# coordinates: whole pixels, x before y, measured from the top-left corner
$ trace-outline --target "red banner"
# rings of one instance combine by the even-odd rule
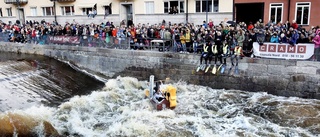
[[[48,39],[49,43],[53,43],[64,44],[80,44],[80,40],[79,37],[75,36],[49,36]]]

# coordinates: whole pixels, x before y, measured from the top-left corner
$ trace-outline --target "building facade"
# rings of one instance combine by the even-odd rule
[[[135,23],[148,23],[152,24],[156,23],[160,23],[164,20],[174,23],[189,22],[197,24],[201,24],[203,21],[207,21],[211,19],[217,24],[224,20],[232,20],[233,0],[2,0],[0,3],[0,20],[6,22],[19,20],[22,22],[33,20],[40,21],[44,19],[48,22],[58,21],[58,23],[71,22],[75,22],[83,24],[98,23],[110,21],[117,25],[123,20],[131,20]],[[94,18],[87,16],[91,13],[96,13]]]
[[[284,23],[288,21],[291,23],[294,20],[300,25],[307,28],[308,27],[320,25],[320,15],[318,10],[320,6],[320,0],[234,0],[235,4],[234,17],[236,21],[241,22],[255,22],[262,18],[264,23],[271,21],[275,23],[281,22]]]

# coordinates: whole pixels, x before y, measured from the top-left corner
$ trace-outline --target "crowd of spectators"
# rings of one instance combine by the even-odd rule
[[[89,43],[96,39],[103,40],[107,43],[114,43],[116,39],[119,44],[124,40],[129,41],[133,49],[144,49],[146,45],[150,45],[150,41],[154,39],[160,39],[164,40],[166,49],[172,49],[173,52],[192,53],[199,53],[198,49],[205,43],[209,41],[215,42],[218,38],[222,38],[221,41],[232,48],[237,45],[241,46],[243,49],[243,54],[246,56],[251,56],[253,46],[253,42],[264,43],[262,42],[283,43],[287,43],[294,46],[298,43],[315,43],[315,55],[314,60],[320,60],[319,54],[320,44],[320,40],[319,36],[320,30],[318,26],[307,29],[300,26],[294,21],[283,23],[274,23],[270,21],[268,23],[264,23],[260,20],[253,23],[251,22],[247,24],[243,22],[233,23],[221,21],[216,26],[211,19],[208,23],[205,20],[202,24],[186,23],[177,23],[173,24],[164,20],[158,24],[132,24],[134,23],[127,24],[123,22],[117,26],[108,21],[106,23],[96,24],[80,24],[75,21],[63,24],[59,24],[55,22],[50,23],[43,20],[39,22],[35,21],[27,21],[24,23],[7,23],[0,22],[0,32],[8,32],[8,40],[13,42],[30,43],[39,43],[41,39],[45,39],[47,35],[79,36],[82,41],[86,41]]]

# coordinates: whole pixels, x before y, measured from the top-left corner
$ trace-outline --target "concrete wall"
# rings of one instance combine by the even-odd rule
[[[241,60],[239,65],[240,75],[215,75],[201,72],[195,73],[195,68],[199,61],[199,55],[189,54],[183,54],[167,52],[164,53],[156,51],[141,51],[129,50],[111,49],[88,47],[83,47],[52,45],[54,46],[20,44],[14,43],[0,43],[0,51],[14,52],[43,55],[53,57],[57,59],[68,61],[82,68],[111,77],[124,76],[131,76],[136,77],[141,80],[147,80],[151,74],[155,75],[156,79],[164,79],[167,77],[175,81],[182,80],[192,84],[197,84],[219,89],[236,89],[256,92],[263,91],[273,94],[285,96],[293,96],[320,99],[320,62],[286,60],[266,59],[257,59],[245,58]],[[230,66],[229,61],[227,66]]]

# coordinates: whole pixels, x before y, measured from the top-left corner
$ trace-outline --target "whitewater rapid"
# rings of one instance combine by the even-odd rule
[[[115,136],[133,136],[154,137],[165,136],[178,137],[185,136],[189,137],[197,136],[201,137],[228,136],[246,136],[253,137],[257,136],[310,137],[317,137],[320,133],[320,101],[312,99],[304,99],[293,97],[282,97],[271,95],[261,92],[256,93],[243,91],[231,90],[219,90],[197,85],[190,85],[180,81],[171,83],[177,90],[177,107],[173,110],[156,111],[150,103],[144,96],[144,90],[148,88],[148,81],[139,81],[135,78],[131,77],[119,77],[115,79],[111,79],[106,82],[104,89],[93,91],[90,95],[74,96],[68,101],[63,103],[57,108],[53,107],[35,106],[25,110],[14,111],[14,113],[27,114],[31,117],[36,117],[50,122],[57,130],[61,135],[70,136],[96,137]],[[40,128],[38,132],[39,136],[43,135]]]

